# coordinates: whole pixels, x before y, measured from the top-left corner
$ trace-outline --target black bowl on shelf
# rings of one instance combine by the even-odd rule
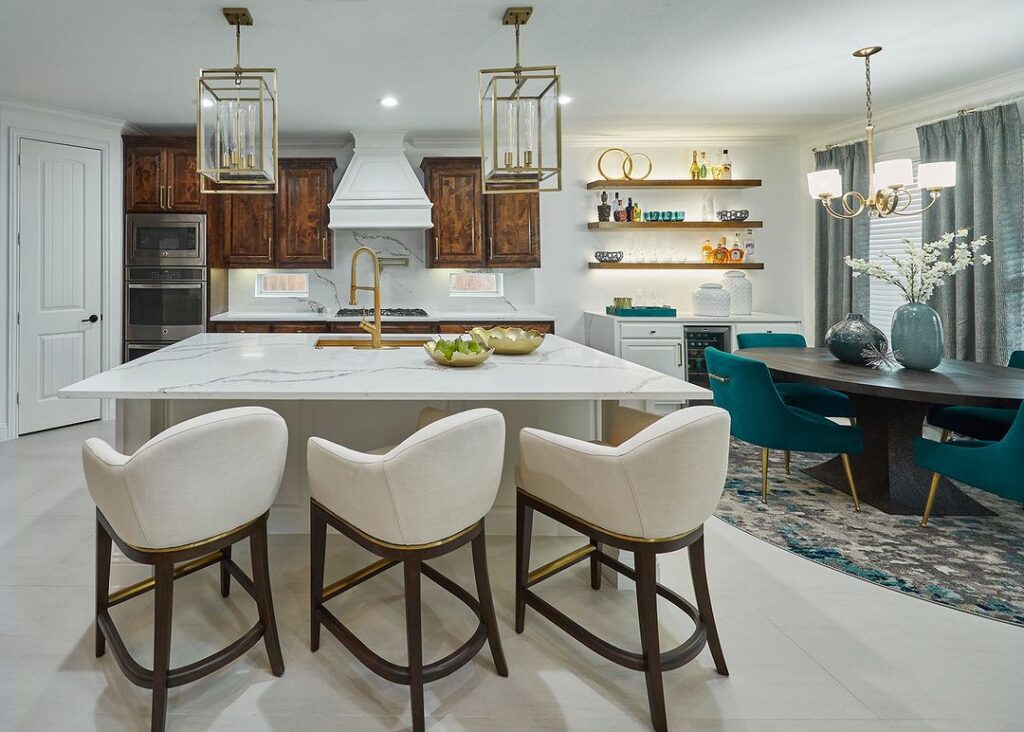
[[[600,263],[616,263],[621,262],[624,256],[624,252],[620,251],[596,251],[594,254],[594,258]]]
[[[744,221],[749,217],[749,211],[744,209],[742,210],[721,210],[716,212],[716,216],[719,220],[724,222],[729,221],[735,221],[739,222]]]

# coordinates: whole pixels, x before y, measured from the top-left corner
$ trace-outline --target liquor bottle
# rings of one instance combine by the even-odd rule
[[[632,222],[642,222],[643,220],[642,216],[643,212],[638,202],[634,202],[633,207],[633,213]]]
[[[633,222],[633,205],[632,198],[628,197],[628,202],[625,209],[625,216],[624,221],[629,222]]]
[[[732,164],[728,154],[728,150],[723,149],[721,158],[719,161],[722,171],[721,179],[728,180],[732,180]]]
[[[692,154],[692,161],[691,165],[689,169],[690,176],[692,180],[697,180],[701,177],[700,174],[700,166],[697,161],[697,152],[695,149]]]
[[[747,229],[746,236],[744,243],[745,255],[745,261],[750,262],[755,261],[755,246],[752,229]]]
[[[743,246],[740,233],[736,231],[729,253],[729,261],[732,263],[736,263],[744,261],[745,252]]]
[[[597,208],[598,218],[598,222],[606,222],[610,221],[611,215],[611,207],[608,203],[608,196],[606,191],[603,191],[600,195],[600,202]]]
[[[620,222],[624,221],[624,212],[622,206],[621,198],[620,200],[618,191],[617,193],[616,191],[614,200],[615,204],[613,217],[615,222]]]
[[[720,158],[712,154],[712,158],[709,158],[711,178],[715,180],[721,180],[723,177],[723,169]]]
[[[726,243],[726,237],[721,237],[718,246],[712,253],[712,261],[716,264],[725,264],[729,262],[729,250]]]
[[[711,244],[709,239],[706,238],[701,249],[701,258],[703,263],[711,263],[713,260],[713,253],[714,249]]]
[[[707,179],[710,173],[709,169],[709,165],[707,160],[706,153],[702,151],[700,154],[700,179]]]

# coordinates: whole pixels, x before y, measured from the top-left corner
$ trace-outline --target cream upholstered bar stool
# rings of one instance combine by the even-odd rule
[[[97,506],[96,656],[103,656],[108,641],[120,668],[132,683],[152,690],[152,731],[165,730],[167,689],[197,680],[235,660],[263,638],[274,676],[282,676],[284,667],[273,607],[267,557],[267,513],[277,493],[285,465],[287,430],[284,420],[272,410],[256,407],[243,407],[209,413],[175,425],[148,441],[130,456],[119,453],[102,440],[91,438],[82,445],[87,487]],[[225,648],[191,664],[170,669],[171,622],[174,580],[215,564],[220,566],[220,592],[229,595],[231,577],[256,600],[259,618],[249,631]],[[153,669],[146,669],[132,658],[112,620],[108,609],[150,590],[155,590],[155,620]],[[110,594],[109,583],[112,541],[132,561],[154,566],[154,577]],[[249,538],[253,578],[249,578],[231,558],[231,545]]]
[[[661,418],[624,407],[612,407],[607,425],[608,443],[592,443],[531,428],[521,430],[517,485],[516,632],[523,632],[527,605],[595,652],[616,663],[645,673],[653,728],[661,732],[667,729],[662,672],[687,664],[708,645],[719,674],[729,675],[712,612],[704,559],[703,525],[719,502],[724,486],[728,461],[730,419],[728,413],[714,406],[684,408]],[[602,564],[635,581],[642,652],[638,653],[617,647],[589,632],[531,590],[531,586],[589,557],[592,586],[600,590]],[[587,536],[590,543],[531,572],[529,568],[532,522],[535,510]],[[687,547],[697,606],[656,581],[656,555],[674,551]],[[685,612],[695,623],[694,633],[678,647],[664,652],[660,648],[657,603],[658,595]],[[604,544],[634,554],[635,570],[603,552]]]
[[[448,416],[439,410],[425,410],[420,417],[422,428],[397,446],[368,453],[358,452],[314,436],[308,440],[307,463],[311,500],[311,650],[319,649],[321,626],[326,627],[354,656],[382,678],[410,687],[413,730],[420,732],[425,728],[423,684],[447,676],[470,661],[488,642],[498,675],[508,676],[491,596],[486,557],[484,517],[493,505],[502,472],[505,428],[503,416],[493,409],[474,409]],[[404,573],[408,666],[400,666],[378,655],[353,634],[323,603],[400,563]],[[457,649],[439,661],[423,663],[421,623],[421,573],[467,605],[480,621],[473,635]],[[381,559],[325,587],[324,571],[327,527],[332,527]],[[477,598],[430,566],[425,561],[451,552],[471,542]]]

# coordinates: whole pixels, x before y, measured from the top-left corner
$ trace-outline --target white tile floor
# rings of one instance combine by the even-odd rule
[[[1024,730],[1024,631],[903,596],[836,573],[758,541],[714,519],[706,526],[711,590],[731,676],[719,678],[706,651],[695,663],[665,675],[672,730],[866,731],[871,730]],[[111,436],[110,425],[90,424],[0,443],[0,497],[7,508],[0,516],[0,730],[148,730],[149,693],[126,682],[110,655],[96,660],[92,652],[93,509],[81,477],[78,446],[87,435]],[[272,536],[270,548],[276,607],[287,669],[280,680],[270,674],[262,644],[216,675],[170,692],[169,729],[174,732],[342,729],[352,731],[407,729],[407,692],[367,672],[325,631],[320,653],[308,652],[307,567],[308,540],[303,536]],[[583,732],[649,730],[643,676],[603,661],[530,612],[522,637],[512,632],[512,539],[503,537],[490,540],[491,574],[511,677],[497,678],[487,652],[454,675],[426,687],[428,723],[433,730],[579,730]],[[254,604],[238,589],[225,601],[219,596],[215,569],[181,580],[176,587],[172,664],[187,663],[234,639],[255,620]],[[544,595],[613,641],[636,647],[635,597],[613,589],[591,592],[583,565],[540,586]],[[394,570],[333,603],[334,610],[389,658],[405,660],[401,576]],[[427,583],[424,614],[426,656],[438,658],[471,633],[472,617],[459,603]],[[151,661],[151,596],[117,607],[113,613],[132,651],[144,665]],[[364,558],[335,535],[329,545],[328,577],[333,580]],[[664,564],[662,580],[687,595],[691,592],[683,554]],[[436,564],[472,588],[468,549]],[[568,540],[544,539],[533,550],[537,563],[573,547]],[[688,634],[684,620],[665,611],[665,643]]]

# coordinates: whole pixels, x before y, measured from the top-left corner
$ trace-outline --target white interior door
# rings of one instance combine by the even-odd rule
[[[98,150],[48,142],[21,139],[18,200],[19,209],[18,430],[20,434],[101,418],[100,400],[57,399],[58,389],[101,371],[101,181],[101,154]]]

